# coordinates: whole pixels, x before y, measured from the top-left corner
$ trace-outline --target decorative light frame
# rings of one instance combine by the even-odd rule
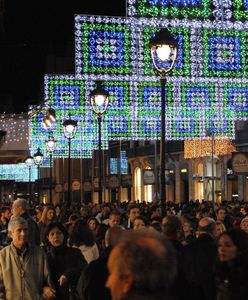
[[[223,5],[222,0],[213,1],[213,9],[209,14],[210,1],[204,1],[201,13],[197,13],[190,4],[197,5],[197,1],[182,1],[182,8],[172,6],[168,7],[168,1],[158,0],[128,0],[128,18],[97,16],[75,16],[75,56],[76,64],[75,75],[45,75],[45,101],[56,110],[58,123],[52,130],[58,141],[58,148],[53,157],[68,157],[62,134],[61,123],[72,114],[78,123],[78,131],[72,145],[72,157],[91,157],[92,150],[97,148],[97,127],[96,118],[90,108],[90,93],[94,88],[94,81],[102,80],[104,87],[110,94],[110,105],[103,121],[102,148],[107,149],[109,140],[153,140],[160,139],[160,93],[158,79],[152,70],[148,44],[152,34],[161,28],[169,28],[179,43],[179,53],[177,62],[171,76],[167,79],[166,94],[166,140],[206,139],[206,128],[215,127],[214,136],[223,139],[235,137],[234,121],[246,121],[248,117],[247,41],[248,22],[244,21],[246,16],[241,17],[238,21],[231,22],[231,17],[235,17],[228,1]],[[30,143],[31,149],[36,149],[46,135],[38,123],[33,117],[30,122],[31,132]],[[153,8],[150,12],[140,8],[149,2]],[[120,45],[121,56],[117,57],[117,45]],[[192,13],[185,13],[191,7]],[[157,18],[151,14],[154,9]],[[163,17],[167,10],[168,18]]]

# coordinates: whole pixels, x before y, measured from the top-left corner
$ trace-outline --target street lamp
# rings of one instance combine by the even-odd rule
[[[69,207],[71,203],[70,204],[71,200],[71,141],[75,136],[77,128],[77,122],[74,120],[68,119],[63,122],[63,130],[65,138],[68,140],[68,189],[67,206]]]
[[[99,82],[96,82],[97,87],[96,88],[90,95],[90,101],[93,111],[97,114],[98,122],[98,171],[99,181],[98,196],[98,200],[99,204],[102,204],[102,159],[101,138],[101,130],[102,116],[105,112],[109,103],[109,93],[107,92],[103,89],[101,81],[97,81]]]
[[[207,129],[206,135],[211,138],[211,173],[212,189],[212,200],[213,206],[214,208],[215,198],[215,187],[214,170],[214,146],[215,142],[214,137],[214,133],[211,128]]]
[[[161,126],[160,149],[160,192],[161,202],[166,202],[165,183],[165,94],[166,74],[170,72],[173,68],[177,57],[177,43],[174,37],[170,34],[168,30],[162,27],[159,32],[152,37],[149,44],[151,52],[151,56],[152,60],[155,70],[161,74],[160,83],[161,81]]]
[[[56,141],[53,137],[49,137],[46,141],[46,146],[47,150],[49,153],[50,166],[50,170],[49,187],[49,200],[51,204],[52,202],[52,174],[53,168],[52,170],[53,162],[53,152],[55,151],[56,147]]]
[[[32,192],[31,179],[31,167],[33,166],[34,162],[34,160],[32,156],[29,156],[25,158],[24,162],[28,168],[29,172],[29,207],[31,207],[32,199],[32,194],[31,196]]]
[[[43,118],[42,123],[42,127],[45,129],[51,128],[53,123],[56,121],[56,114],[54,109],[52,108],[48,108],[46,112],[46,116]]]
[[[36,153],[33,155],[33,159],[36,166],[37,164],[38,176],[37,190],[38,198],[38,204],[40,201],[40,182],[39,184],[40,176],[40,165],[42,164],[44,157],[42,153],[41,152],[40,148],[38,148]]]

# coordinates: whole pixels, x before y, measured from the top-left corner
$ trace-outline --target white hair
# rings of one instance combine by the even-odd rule
[[[17,224],[27,224],[27,221],[23,218],[19,216],[12,216],[8,224],[8,231],[13,232]]]

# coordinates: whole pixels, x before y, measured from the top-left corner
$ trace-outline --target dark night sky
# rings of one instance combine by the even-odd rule
[[[126,12],[125,8],[126,4],[126,0],[71,0],[67,1],[63,0],[5,0],[5,7],[3,29],[0,33],[0,72],[1,76],[0,87],[0,98],[7,94],[12,96],[13,104],[12,112],[18,113],[27,111],[28,104],[32,104],[42,101],[43,95],[43,77],[46,72],[46,56],[53,55],[60,57],[72,57],[74,63],[74,14],[118,16],[125,16]]]

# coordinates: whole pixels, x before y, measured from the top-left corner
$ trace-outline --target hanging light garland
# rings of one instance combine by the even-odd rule
[[[187,159],[191,159],[203,157],[211,156],[212,148],[212,143],[214,143],[214,154],[215,156],[219,156],[231,154],[236,151],[236,149],[231,140],[223,139],[216,139],[213,141],[210,139],[206,139],[202,140],[188,140],[184,142],[184,158]]]

